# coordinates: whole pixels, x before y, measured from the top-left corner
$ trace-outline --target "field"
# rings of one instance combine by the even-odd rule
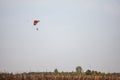
[[[5,73],[0,73],[0,80],[120,80],[120,75],[93,75],[79,74],[80,75],[76,74],[72,74],[68,73],[64,74],[60,73],[62,74],[47,73],[23,73],[19,74]]]

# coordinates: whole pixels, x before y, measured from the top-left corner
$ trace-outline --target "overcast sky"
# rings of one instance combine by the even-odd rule
[[[18,72],[41,71],[53,71],[56,67],[60,71],[75,71],[76,66],[81,66],[85,72],[88,69],[95,70],[103,72],[120,72],[120,0],[0,0],[0,72]],[[33,22],[36,18],[41,21],[34,27]],[[36,27],[40,28],[37,32]]]

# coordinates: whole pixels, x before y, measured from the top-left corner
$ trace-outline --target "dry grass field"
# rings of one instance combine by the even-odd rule
[[[19,74],[5,73],[1,73],[0,76],[0,80],[120,80],[120,75],[91,75],[81,74],[83,75],[73,74],[68,73],[66,74],[60,74],[46,73],[32,73],[28,74],[30,73]]]

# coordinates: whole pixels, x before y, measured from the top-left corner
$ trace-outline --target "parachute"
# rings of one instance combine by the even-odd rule
[[[34,20],[33,25],[37,25],[39,21],[40,22],[39,20],[38,20]]]
[[[34,20],[33,24],[34,26],[38,24],[39,21],[40,23],[40,20]],[[38,30],[38,27],[35,29]]]

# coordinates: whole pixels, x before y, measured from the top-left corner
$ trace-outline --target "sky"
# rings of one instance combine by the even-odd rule
[[[46,71],[52,71],[56,68],[60,71],[75,71],[76,66],[81,66],[85,72],[87,69],[94,70],[105,72],[120,72],[120,35],[120,0],[0,0],[0,72],[13,72]],[[36,26],[32,25],[34,20],[41,20]],[[37,32],[36,27],[40,28]]]

